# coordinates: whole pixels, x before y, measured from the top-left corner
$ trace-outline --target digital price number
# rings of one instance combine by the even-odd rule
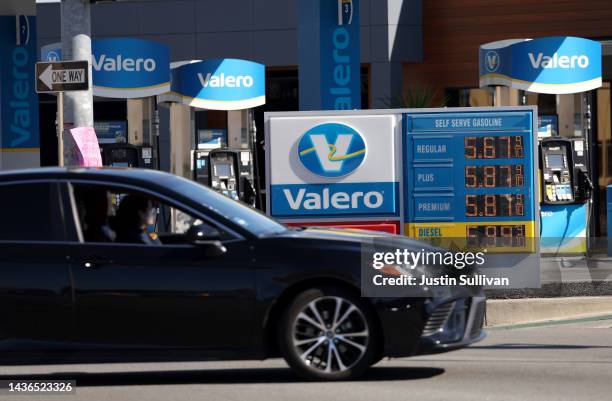
[[[467,244],[471,247],[491,246],[504,247],[521,247],[525,246],[525,225],[477,225],[473,226],[467,226],[466,229]]]
[[[524,216],[524,195],[498,194],[494,195],[466,195],[465,199],[466,209],[466,217],[501,217]]]
[[[524,150],[523,140],[522,136],[512,135],[514,136],[468,136],[464,137],[465,155],[465,159],[493,159],[516,158],[523,158]]]
[[[525,179],[524,174],[524,167],[521,163],[516,165],[492,165],[470,166],[465,166],[465,188],[484,188],[511,187],[523,187]]]
[[[466,217],[500,217],[521,216],[525,216],[525,199],[524,195],[465,195],[465,213]]]

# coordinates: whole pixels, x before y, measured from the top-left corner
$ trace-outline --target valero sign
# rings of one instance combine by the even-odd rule
[[[300,87],[309,88],[299,93],[300,110],[352,110],[361,108],[360,40],[360,0],[355,0],[297,0],[299,20],[298,24],[299,78]]]
[[[216,110],[235,110],[255,107],[265,104],[265,66],[251,61],[236,59],[218,59],[186,63],[172,69],[172,80],[171,93],[166,100],[178,102],[195,107]]]
[[[97,96],[117,98],[131,98],[152,96],[168,92],[170,88],[170,74],[169,47],[160,43],[140,39],[126,38],[96,39],[92,44],[92,54],[93,94]]]
[[[525,39],[507,40],[489,43],[481,46],[479,57],[480,86],[502,85],[537,93],[561,94],[582,92],[597,88],[602,85],[601,73],[601,43],[590,40],[574,37],[546,37],[538,39]]]
[[[146,40],[130,38],[111,38],[92,40],[92,71],[93,93],[96,96],[111,98],[136,98],[152,96],[167,93],[170,89],[170,55],[168,46],[160,43]],[[53,62],[62,60],[61,43],[52,43],[41,48],[41,61]]]
[[[266,113],[267,174],[269,187],[269,201],[271,215],[283,220],[318,221],[327,218],[339,219],[347,222],[361,219],[365,216],[382,221],[399,220],[399,189],[398,166],[395,151],[398,146],[399,130],[401,126],[395,116],[384,115],[351,116],[329,115],[324,117],[283,114],[277,118],[275,113]]]
[[[254,107],[265,104],[265,66],[251,61],[236,59],[221,59],[172,63],[178,67],[171,67],[168,46],[156,42],[131,38],[112,38],[92,40],[92,73],[93,95],[108,98],[137,98],[162,95],[160,101],[178,102],[195,107],[216,110],[236,110]],[[41,61],[62,61],[61,43],[54,43],[41,47]]]

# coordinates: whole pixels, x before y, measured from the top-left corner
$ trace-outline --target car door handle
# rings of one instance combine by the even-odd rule
[[[88,258],[83,261],[83,267],[87,269],[93,269],[101,265],[107,265],[114,264],[114,261],[106,258],[102,258],[93,256],[93,257]]]

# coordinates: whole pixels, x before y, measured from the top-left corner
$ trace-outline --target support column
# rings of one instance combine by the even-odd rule
[[[171,164],[170,159],[170,108],[167,104],[164,105],[157,103],[158,121],[159,123],[157,127],[159,134],[158,148],[157,152],[160,170],[167,172],[169,172]]]
[[[127,99],[127,108],[128,130],[128,143],[130,144],[139,146],[146,142],[150,143],[145,140],[143,118],[144,120],[145,99]]]
[[[191,151],[194,147],[195,138],[194,129],[193,112],[190,106],[185,105],[178,103],[172,103],[170,106],[170,172],[176,175],[191,179],[191,166],[192,162],[191,157]]]
[[[248,110],[236,110],[228,112],[228,147],[235,149],[248,148],[250,147],[251,143],[249,139],[248,128]]]
[[[62,60],[87,60],[89,64],[89,76],[92,77],[91,62],[91,31],[90,4],[89,0],[61,0],[61,22],[62,56]],[[93,127],[93,101],[92,88],[90,84],[89,90],[85,91],[74,91],[65,93],[64,102],[64,128],[68,129],[76,127]]]

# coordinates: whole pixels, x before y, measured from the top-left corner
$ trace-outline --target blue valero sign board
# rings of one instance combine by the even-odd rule
[[[300,110],[349,110],[361,108],[360,49],[360,13],[359,0],[299,0],[298,5],[299,22],[298,26],[299,76],[300,87],[308,88],[308,91],[300,91]]]
[[[36,55],[36,16],[26,16],[0,16],[0,58],[2,62],[0,69],[0,152],[12,152],[4,154],[0,154],[0,158],[7,158],[14,154],[16,158],[23,158],[23,152],[37,152],[40,144],[39,135],[38,102],[34,83]]]
[[[453,112],[449,109],[442,112],[432,113],[411,112],[405,115],[404,168],[405,233],[413,237],[430,237],[465,238],[485,236],[506,239],[509,248],[524,248],[527,244],[526,238],[536,237],[536,198],[535,161],[534,111],[530,109],[511,111],[496,109],[473,112]]]
[[[602,85],[601,59],[602,60],[601,46],[599,42],[577,37],[547,37],[536,39],[517,39],[494,42],[482,45],[479,54],[479,64],[480,86],[502,85],[537,93],[562,94],[582,92],[597,88]]]
[[[153,41],[131,38],[111,38],[92,40],[92,71],[93,93],[96,96],[111,98],[137,98],[158,95],[170,91],[170,55],[168,46]],[[58,61],[62,59],[61,43],[54,43],[41,47],[41,61]]]
[[[321,76],[321,88],[322,110],[348,110],[361,108],[360,75],[360,50],[359,1],[347,0],[338,1],[338,7],[329,6],[330,0],[322,0],[320,12],[321,24],[320,28]]]
[[[160,43],[140,39],[126,38],[96,39],[92,44],[93,93],[97,96],[120,98],[131,98],[152,96],[167,92],[170,88],[170,74],[169,47]]]
[[[161,95],[161,101],[177,102],[195,107],[214,110],[236,110],[254,107],[265,104],[265,65],[250,61],[237,59],[223,59],[186,61],[170,64],[169,46],[156,42],[132,38],[111,38],[92,40],[92,70],[93,92],[95,96],[111,98],[136,98]],[[54,43],[41,47],[41,61],[58,61],[62,59],[61,43]]]
[[[237,59],[218,59],[214,60],[198,61],[183,63],[172,70],[172,82],[170,95],[165,100],[178,102],[195,107],[216,110],[236,110],[255,107],[265,104],[265,66],[255,62]]]

